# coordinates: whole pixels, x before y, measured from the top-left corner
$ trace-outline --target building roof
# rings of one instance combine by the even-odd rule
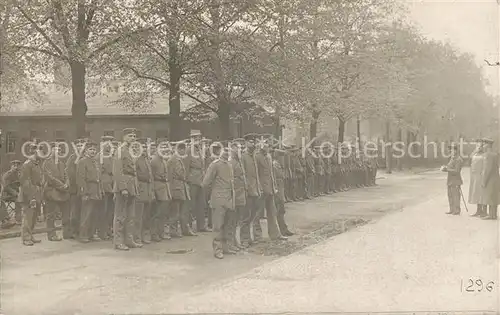
[[[132,100],[123,101],[122,97],[124,93],[107,91],[93,96],[88,96],[86,100],[88,109],[87,116],[117,116],[152,115],[169,115],[169,100],[168,95],[159,95],[148,99],[144,99],[137,103]],[[70,91],[64,91],[55,88],[48,89],[40,104],[25,100],[15,104],[11,105],[9,110],[0,110],[0,116],[18,117],[33,116],[41,117],[54,116],[70,116],[71,112],[72,96]],[[196,105],[193,100],[185,98],[181,98],[181,111]]]

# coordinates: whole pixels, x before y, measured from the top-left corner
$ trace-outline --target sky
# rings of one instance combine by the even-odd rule
[[[409,17],[426,37],[449,42],[462,51],[474,54],[478,65],[483,66],[483,73],[490,83],[486,90],[493,95],[500,95],[500,84],[499,77],[500,67],[490,67],[485,63],[484,58],[492,63],[500,61],[500,51],[499,47],[500,35],[499,17],[500,7],[496,0],[424,0],[400,0],[406,2],[409,10]]]

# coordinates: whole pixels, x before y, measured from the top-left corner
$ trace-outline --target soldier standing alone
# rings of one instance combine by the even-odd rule
[[[446,214],[456,215],[460,215],[461,210],[460,209],[461,187],[463,183],[461,176],[461,170],[463,162],[462,158],[459,155],[459,148],[457,144],[452,144],[448,147],[451,151],[451,155],[449,163],[445,166],[441,166],[441,170],[448,173],[447,180],[447,185],[449,205],[450,210]]]

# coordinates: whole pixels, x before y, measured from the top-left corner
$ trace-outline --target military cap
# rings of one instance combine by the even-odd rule
[[[190,137],[201,137],[202,135],[202,133],[198,130],[191,130],[190,133]]]
[[[124,128],[123,131],[123,135],[128,135],[133,134],[137,135],[138,131],[136,128]]]
[[[78,144],[83,144],[89,141],[89,139],[87,138],[79,138],[73,141],[75,142],[73,143]]]
[[[171,142],[170,143],[173,147],[182,149],[186,147],[186,142],[183,140],[179,141]]]
[[[279,155],[283,155],[287,152],[285,150],[279,149],[273,149],[273,152]]]
[[[50,148],[55,148],[61,146],[63,142],[55,141],[50,143]]]
[[[113,141],[117,140],[112,136],[102,136],[101,139],[102,142]]]
[[[203,138],[199,141],[205,143],[209,143],[213,141],[212,140],[208,138]]]
[[[9,164],[15,165],[19,165],[23,163],[19,160],[13,160],[9,162],[11,163]]]
[[[156,141],[158,144],[163,143],[169,143],[169,142],[168,138],[157,138]]]
[[[244,143],[245,141],[245,139],[243,138],[236,138],[231,141],[233,142],[240,143]]]
[[[494,142],[494,140],[488,138],[485,138],[481,139],[481,142],[487,144],[493,144]]]

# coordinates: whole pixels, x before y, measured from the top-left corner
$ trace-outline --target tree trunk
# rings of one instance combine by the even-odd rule
[[[275,124],[275,136],[277,139],[281,139],[282,137],[282,133],[281,120],[280,115],[281,117],[281,109],[280,105],[277,105],[275,109],[275,116],[274,120]]]
[[[310,135],[309,135],[311,140],[315,138],[317,136],[317,132],[318,122],[320,112],[316,110],[313,110],[312,115],[312,120],[310,124]]]
[[[77,138],[86,137],[86,118],[87,108],[85,91],[86,89],[86,71],[85,64],[79,61],[71,61],[70,66],[72,81],[72,109],[71,107],[72,118],[75,125],[75,134]]]
[[[340,117],[338,117],[339,124],[338,129],[338,143],[342,143],[344,142],[345,124],[346,123],[345,120]]]
[[[403,159],[402,157],[398,157],[396,160],[396,167],[398,171],[402,171],[403,167],[402,162],[403,164]],[[399,146],[402,144],[402,130],[399,126],[397,136],[398,147]]]
[[[230,103],[225,100],[219,100],[218,110],[218,114],[219,122],[220,126],[221,140],[229,140],[231,136],[230,125]]]
[[[181,140],[182,136],[182,127],[181,129],[182,122],[180,118],[180,113],[181,109],[180,102],[180,92],[181,70],[179,63],[178,54],[178,48],[177,43],[175,39],[170,41],[169,46],[169,78],[170,82],[169,97],[169,115],[170,121],[169,128],[169,136],[172,140],[176,141]]]
[[[382,148],[385,150],[386,168],[386,173],[391,175],[392,171],[392,144],[390,130],[390,123],[388,120],[386,123],[386,134],[384,146],[386,147]]]

